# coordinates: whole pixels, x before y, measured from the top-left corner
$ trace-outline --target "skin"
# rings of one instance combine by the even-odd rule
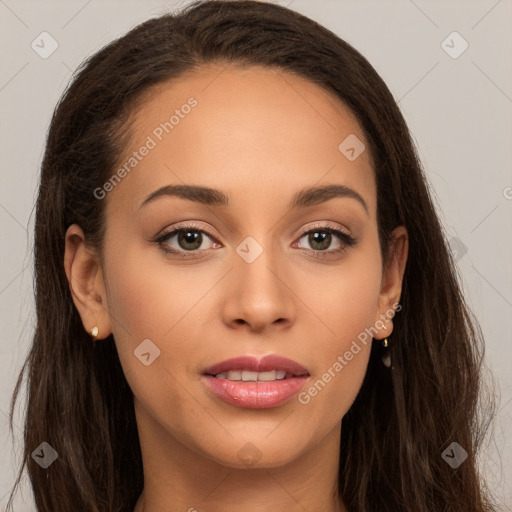
[[[66,235],[65,267],[75,303],[87,331],[97,324],[100,340],[112,333],[127,380],[132,388],[143,459],[145,484],[135,512],[155,512],[161,510],[227,512],[243,509],[247,512],[275,510],[333,512],[346,511],[345,505],[336,498],[341,421],[359,392],[369,361],[371,339],[315,397],[303,405],[294,397],[279,407],[253,410],[231,406],[207,392],[200,378],[205,367],[234,356],[276,354],[295,360],[310,371],[310,385],[318,380],[363,332],[399,302],[407,253],[407,232],[402,226],[393,231],[390,265],[383,270],[377,231],[376,189],[369,150],[350,162],[337,147],[351,133],[370,147],[353,114],[336,97],[304,79],[287,72],[254,66],[246,68],[216,64],[203,67],[173,82],[155,86],[133,118],[132,139],[123,158],[139,148],[156,127],[193,95],[199,103],[106,197],[106,242],[102,256],[88,247],[80,226],[70,225]],[[165,230],[186,220],[212,231],[187,261],[166,253],[152,241]],[[176,197],[163,197],[139,209],[145,197],[163,185],[184,183],[218,188],[230,197],[229,207],[206,206]],[[293,194],[303,188],[328,184],[346,185],[361,194],[369,212],[354,198],[335,198],[318,205],[292,210],[287,206]],[[331,223],[358,238],[356,245],[322,260],[311,255],[322,246],[303,233],[319,224]],[[147,367],[132,353],[144,339],[149,339],[160,349],[160,356]],[[264,250],[256,260],[248,264],[235,250],[248,235],[254,238]],[[252,468],[238,457],[251,442],[259,452],[257,463]],[[393,320],[378,325],[375,341],[390,336],[393,329]],[[177,250],[191,254],[176,236],[165,241]],[[333,235],[324,253],[344,245]]]

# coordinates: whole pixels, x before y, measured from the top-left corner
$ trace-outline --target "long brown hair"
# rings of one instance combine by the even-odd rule
[[[100,50],[81,65],[57,106],[50,125],[41,172],[35,224],[35,290],[37,323],[31,349],[20,373],[11,402],[11,432],[14,407],[26,369],[28,373],[28,396],[24,430],[23,463],[9,500],[8,509],[26,464],[38,511],[75,510],[97,512],[131,512],[143,487],[143,467],[132,396],[113,343],[107,339],[94,348],[73,303],[63,265],[65,232],[72,223],[80,224],[90,244],[101,252],[104,233],[104,201],[96,200],[92,192],[107,181],[126,146],[130,115],[150,86],[174,79],[208,62],[267,66],[293,72],[330,91],[354,112],[369,142],[376,180],[379,238],[382,255],[386,256],[392,228],[404,224],[409,234],[409,254],[404,277],[400,312],[395,318],[391,345],[392,371],[383,366],[374,348],[360,393],[343,419],[339,475],[339,495],[351,512],[450,512],[479,512],[495,510],[491,494],[479,472],[477,456],[494,410],[494,402],[486,397],[487,415],[482,414],[482,376],[484,348],[481,330],[463,298],[454,261],[441,226],[408,127],[389,89],[366,59],[348,43],[315,22],[285,7],[256,1],[198,1],[176,14],[167,14],[146,21]],[[30,455],[44,441],[58,452],[58,459],[44,471]],[[469,454],[466,460],[454,469],[441,455],[455,441]]]

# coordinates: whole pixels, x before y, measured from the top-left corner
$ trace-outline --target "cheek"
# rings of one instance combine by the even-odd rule
[[[111,243],[108,261],[108,272],[107,295],[113,325],[114,337],[123,345],[133,345],[132,349],[145,339],[151,339],[155,344],[167,343],[173,338],[173,334],[180,325],[182,320],[200,299],[205,287],[204,280],[194,278],[195,273],[186,268],[174,267],[166,261],[164,256],[157,253],[157,249],[144,247],[137,244],[124,247],[121,255],[116,249],[116,243]]]
[[[170,330],[175,322],[175,314],[180,308],[180,295],[165,286],[161,277],[152,265],[148,265],[143,252],[135,246],[126,245],[120,250],[115,238],[111,237],[105,249],[107,267],[106,272],[107,278],[106,287],[112,331],[124,373],[133,390],[145,385],[145,381],[159,368],[157,374],[162,372],[160,361],[163,350],[161,341],[163,332]],[[143,362],[146,357],[146,363],[151,362],[146,366]],[[141,381],[137,385],[134,380]],[[150,356],[144,356],[149,351]]]
[[[332,340],[329,346],[341,350],[367,328],[371,326],[378,306],[382,274],[381,263],[377,241],[368,240],[363,247],[351,252],[342,264],[329,270],[328,276],[324,269],[318,269],[308,274],[307,280],[303,285],[302,294],[313,312],[317,313],[318,318],[325,326],[323,330],[326,339]]]
[[[199,331],[192,334],[188,322],[193,320],[196,308],[200,311],[200,299],[208,288],[185,278],[178,268],[172,273],[166,265],[158,267],[145,264],[142,252],[135,250],[131,251],[127,248],[123,255],[112,258],[108,275],[108,299],[115,342],[124,374],[137,400],[149,414],[145,419],[161,417],[162,423],[174,424],[174,431],[190,431],[190,417],[201,413],[200,407],[195,411],[195,404],[187,390],[190,365],[198,358],[197,342],[201,339]],[[146,360],[147,365],[143,362],[145,353],[150,353]],[[161,271],[168,269],[164,277]],[[172,415],[167,414],[172,410]]]
[[[320,281],[318,276],[313,276],[307,283],[310,289],[313,282],[324,283],[323,293],[316,292],[308,294],[308,305],[313,311],[318,312],[318,318],[309,321],[317,324],[318,335],[314,338],[314,375],[311,383],[298,398],[310,420],[318,422],[319,427],[326,428],[337,423],[348,410],[358,394],[366,373],[373,337],[365,330],[372,326],[378,306],[381,278],[381,264],[377,245],[372,249],[359,252],[333,273],[331,279]]]
[[[126,377],[136,395],[142,400],[166,403],[172,400],[174,408],[179,407],[181,397],[190,398],[183,384],[192,377],[198,381],[198,369],[204,362],[204,348],[211,344],[211,338],[218,339],[220,334],[216,333],[210,337],[205,335],[211,325],[212,314],[219,318],[218,310],[212,307],[214,302],[212,290],[219,279],[218,271],[206,265],[199,269],[200,265],[179,265],[171,263],[153,249],[142,248],[136,245],[125,248],[121,255],[114,242],[111,246],[111,259],[106,259],[109,263],[107,293],[113,333],[120,360]],[[137,356],[148,351],[151,363],[147,366]],[[162,401],[158,395],[165,395]]]

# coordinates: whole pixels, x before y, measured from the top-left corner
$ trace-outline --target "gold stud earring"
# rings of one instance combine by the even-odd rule
[[[94,326],[90,331],[90,335],[92,336],[93,342],[93,347],[96,347],[96,343],[99,332],[99,330],[98,326]]]

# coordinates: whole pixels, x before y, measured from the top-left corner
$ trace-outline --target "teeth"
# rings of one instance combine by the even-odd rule
[[[264,372],[259,372],[244,370],[235,370],[231,371],[225,372],[216,375],[215,377],[221,379],[226,379],[234,381],[267,381],[280,380],[284,379],[287,375],[286,370],[275,370]],[[293,377],[293,375],[289,374],[289,377]]]
[[[254,381],[258,380],[258,372],[251,371],[247,371],[243,370],[242,373],[241,377],[242,381]]]
[[[260,372],[258,375],[258,380],[263,381],[269,381],[276,380],[276,374],[277,374],[276,370],[272,370],[274,371]]]

